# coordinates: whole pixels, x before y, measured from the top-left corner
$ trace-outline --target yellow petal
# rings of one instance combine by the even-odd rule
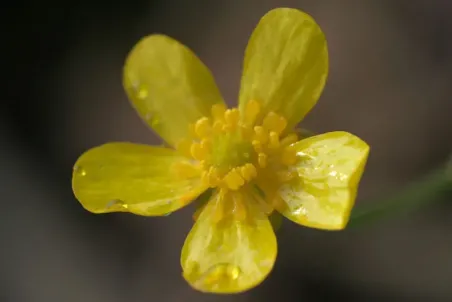
[[[369,152],[369,146],[359,138],[347,132],[331,132],[302,140],[293,145],[297,152],[298,161],[294,168],[298,171],[299,178],[281,187],[279,193],[284,202],[282,207],[278,209],[284,216],[297,223],[310,227],[322,229],[335,230],[343,229],[346,225],[357,194],[358,184],[363,172]]]
[[[221,203],[225,206],[231,205],[234,200],[233,193],[222,194],[216,192],[203,210],[187,238],[182,251],[181,262],[184,277],[192,287],[202,292],[223,293],[235,293],[244,291],[260,284],[271,271],[277,255],[277,241],[270,222],[254,199],[244,198],[247,219],[238,219],[231,215],[226,215],[218,222],[215,218]]]
[[[130,100],[137,111],[140,115],[165,141],[174,146],[189,133],[188,125],[201,117],[210,115],[212,104],[224,102],[209,70],[191,50],[172,38],[162,35],[152,35],[141,39],[129,54],[124,67],[124,86]]]
[[[260,102],[263,107],[262,114],[273,111],[284,116],[288,121],[288,130],[296,125],[311,109],[317,101],[323,89],[328,74],[328,55],[325,37],[317,23],[307,14],[296,9],[278,8],[267,13],[260,21],[250,38],[245,55],[241,84],[239,108],[243,111],[247,102],[254,100]]]
[[[200,172],[195,168],[185,173],[184,177],[179,177],[175,168],[178,163],[184,163],[186,160],[171,149],[128,143],[110,143],[89,150],[78,159],[74,167],[72,183],[74,193],[85,209],[94,213],[121,212],[129,212],[140,215],[151,216],[156,216],[168,214],[186,205],[204,191],[200,178]]]

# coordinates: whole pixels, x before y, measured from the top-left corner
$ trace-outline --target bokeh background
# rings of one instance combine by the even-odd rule
[[[326,88],[318,104],[305,121],[304,126],[316,132],[347,129],[368,141],[372,149],[358,199],[359,207],[384,198],[444,163],[452,149],[452,17],[452,2],[445,0],[344,0],[306,1],[260,0],[146,0],[111,1],[83,0],[77,2],[24,0],[13,2],[2,8],[2,77],[0,127],[0,302],[39,302],[252,301],[380,301],[452,301],[452,208],[450,195],[436,200],[422,210],[363,227],[334,233],[311,230],[286,222],[279,232],[279,259],[271,276],[258,288],[242,295],[226,296],[205,295],[193,291],[182,279],[179,261],[180,249],[192,223],[190,208],[163,218],[145,218],[124,214],[94,215],[84,211],[72,195],[70,182],[73,163],[85,149],[110,141],[159,142],[129,106],[121,85],[122,65],[128,52],[141,36],[157,32],[173,36],[193,49],[212,70],[226,100],[231,104],[236,103],[243,54],[249,35],[261,16],[271,8],[285,6],[300,8],[313,15],[325,32],[329,42],[330,74]]]

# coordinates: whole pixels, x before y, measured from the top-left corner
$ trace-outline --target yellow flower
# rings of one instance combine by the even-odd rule
[[[126,61],[124,69],[124,86],[133,105],[139,114],[172,148],[166,148],[127,143],[109,143],[87,151],[75,163],[73,178],[73,189],[76,197],[87,210],[96,213],[120,211],[147,216],[161,216],[175,211],[189,204],[207,190],[213,192],[209,200],[201,209],[182,249],[181,262],[184,277],[192,287],[203,292],[230,293],[245,291],[262,282],[271,271],[277,254],[277,241],[268,217],[274,210],[300,225],[327,230],[340,230],[346,226],[357,192],[358,183],[363,171],[370,147],[357,137],[347,132],[331,132],[299,140],[295,127],[315,104],[320,95],[327,77],[328,65],[327,43],[321,29],[309,15],[295,9],[279,8],[268,12],[261,20],[251,36],[245,55],[238,108],[227,109],[210,72],[188,48],[165,35],[152,35],[144,38],[133,48]]]

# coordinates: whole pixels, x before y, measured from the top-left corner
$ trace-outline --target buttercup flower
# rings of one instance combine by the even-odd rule
[[[324,86],[328,70],[327,44],[320,28],[309,15],[295,9],[281,8],[268,12],[261,20],[252,34],[245,54],[238,108],[227,109],[210,72],[187,47],[165,35],[153,35],[143,38],[130,53],[124,66],[124,86],[133,105],[139,114],[165,141],[170,148],[127,143],[109,143],[92,149],[83,154],[75,164],[73,175],[73,192],[84,208],[94,213],[127,212],[147,216],[162,216],[186,206],[208,189],[213,193],[200,211],[182,249],[181,262],[184,277],[192,287],[203,292],[230,293],[245,291],[262,282],[272,269],[277,253],[277,240],[268,217],[274,210],[300,225],[327,230],[340,230],[346,226],[357,192],[358,183],[363,171],[370,147],[359,138],[347,132],[332,132],[310,137],[299,137],[295,127],[316,103]]]

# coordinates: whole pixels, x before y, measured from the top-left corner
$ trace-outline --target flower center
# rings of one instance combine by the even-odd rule
[[[284,117],[271,111],[262,117],[260,104],[253,100],[248,102],[243,112],[239,112],[238,108],[226,109],[223,104],[214,104],[212,108],[210,117],[202,117],[190,126],[190,137],[178,143],[177,149],[194,160],[202,170],[202,179],[206,186],[213,188],[218,187],[222,189],[235,191],[254,180],[270,175],[276,175],[280,181],[286,181],[294,177],[294,173],[289,168],[296,160],[296,151],[290,146],[298,140],[296,133],[285,134],[287,122]],[[182,167],[178,167],[178,172],[183,173]]]

